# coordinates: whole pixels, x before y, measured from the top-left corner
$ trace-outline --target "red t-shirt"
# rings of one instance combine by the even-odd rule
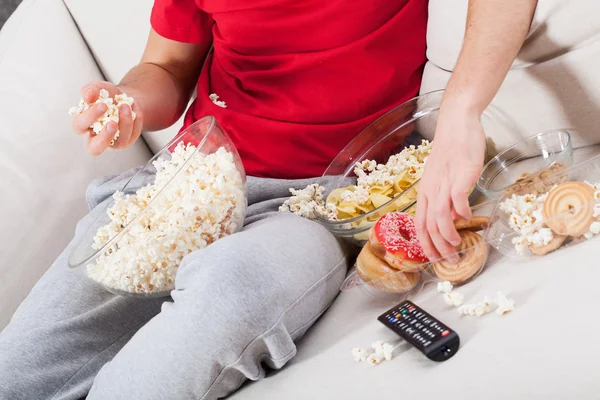
[[[303,178],[320,176],[335,156],[362,130],[382,114],[417,94],[426,57],[427,0],[253,0],[156,0],[150,22],[157,33],[168,39],[190,43],[207,43],[213,40],[214,50],[207,60],[198,82],[197,99],[187,112],[185,126],[207,115],[213,115],[233,140],[242,158],[248,175],[277,178]],[[214,92],[226,103],[227,108],[218,107],[208,98]]]

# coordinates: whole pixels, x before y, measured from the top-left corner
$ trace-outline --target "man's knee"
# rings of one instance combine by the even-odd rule
[[[176,281],[176,291],[187,290],[192,291],[201,296],[213,292],[217,297],[226,296],[231,307],[248,307],[275,306],[274,302],[286,304],[296,300],[304,292],[321,280],[326,280],[328,276],[336,271],[343,275],[346,267],[346,256],[339,242],[321,227],[315,223],[291,216],[266,219],[238,234],[219,240],[207,248],[193,253],[186,257],[180,267]]]
[[[301,335],[327,307],[338,292],[346,270],[345,258],[336,241],[318,225],[291,217],[276,217],[277,221],[265,220],[238,234],[219,240],[207,248],[189,255],[181,265],[176,280],[176,288],[172,293],[173,302],[164,304],[161,313],[137,333],[112,362],[106,365],[97,377],[89,398],[131,398],[132,387],[127,386],[121,371],[131,368],[138,379],[147,383],[142,390],[146,393],[136,392],[138,398],[170,398],[162,394],[170,385],[191,390],[190,381],[203,375],[202,382],[196,382],[193,387],[200,397],[208,391],[228,392],[234,389],[242,377],[257,379],[262,375],[262,367],[255,361],[260,357],[267,357],[266,362],[277,369],[296,353],[293,341]],[[170,371],[186,365],[186,371],[195,377],[187,379],[185,374],[156,376],[156,371],[138,360],[137,354],[155,354],[155,358],[161,357],[164,369]],[[235,378],[233,384],[220,381],[224,377]],[[118,396],[109,397],[118,386]],[[305,243],[288,244],[288,242],[302,241]]]

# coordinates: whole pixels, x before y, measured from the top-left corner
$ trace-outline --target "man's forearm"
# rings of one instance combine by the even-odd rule
[[[123,91],[137,100],[142,108],[144,116],[144,130],[153,131],[163,129],[175,123],[185,110],[191,94],[190,89],[193,85],[185,85],[169,72],[160,66],[150,63],[143,62],[130,70],[118,85]]]
[[[481,114],[495,96],[519,51],[528,33],[533,15],[537,4],[537,0],[469,0],[469,6],[464,43],[456,66],[453,75],[448,84],[444,100],[445,105],[452,108],[459,108]]]
[[[153,131],[163,129],[175,123],[184,111],[189,101],[190,97],[210,48],[210,41],[206,41],[202,44],[189,44],[172,41],[161,36],[152,29],[140,64],[129,71],[119,84],[120,89],[137,100],[142,110],[143,116],[143,130]]]

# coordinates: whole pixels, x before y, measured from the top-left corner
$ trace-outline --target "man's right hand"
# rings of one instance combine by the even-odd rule
[[[136,99],[131,108],[125,104],[120,106],[119,111],[119,125],[114,122],[109,122],[101,132],[96,135],[90,127],[93,123],[105,113],[107,109],[106,105],[102,103],[92,106],[80,115],[74,116],[72,122],[73,129],[75,133],[87,136],[87,151],[94,156],[98,156],[106,150],[112,148],[123,149],[131,145],[138,139],[141,134],[143,125],[143,114],[139,104]],[[93,103],[98,99],[101,88],[109,92],[110,97],[123,93],[121,89],[115,85],[108,82],[99,81],[90,83],[82,88],[82,97],[85,102],[89,104]],[[118,129],[121,132],[118,138],[111,147],[110,143]],[[136,112],[136,118],[133,122],[131,111]]]

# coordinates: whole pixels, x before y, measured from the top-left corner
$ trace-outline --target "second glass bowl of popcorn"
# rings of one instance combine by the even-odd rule
[[[492,222],[486,233],[486,240],[504,255],[522,258],[545,256],[564,247],[594,238],[600,234],[600,157],[595,157],[565,169],[560,170],[537,180],[527,180],[520,182],[519,189],[506,194],[499,199],[492,218]]]
[[[79,238],[69,258],[69,266],[82,268],[87,276],[111,292],[122,295],[148,297],[167,297],[173,288],[178,267],[184,256],[191,252],[206,247],[219,239],[242,229],[247,207],[245,171],[238,153],[232,141],[213,117],[206,117],[197,121],[179,134],[153,157],[147,164],[136,171],[122,188],[92,211],[90,225]]]
[[[381,216],[392,211],[400,211],[414,214],[419,180],[430,149],[430,143],[422,140],[433,138],[444,90],[424,94],[407,101],[388,112],[365,129],[336,156],[323,175],[320,182],[327,194],[328,208],[315,211],[317,220],[334,235],[360,246],[366,242],[369,230]],[[368,182],[370,187],[369,193],[360,187],[362,182]],[[475,201],[479,193],[475,190],[471,193],[470,201]],[[332,219],[332,212],[337,214],[337,219]],[[386,179],[385,174],[392,175],[391,179]],[[361,163],[361,167],[357,169],[357,163]]]

